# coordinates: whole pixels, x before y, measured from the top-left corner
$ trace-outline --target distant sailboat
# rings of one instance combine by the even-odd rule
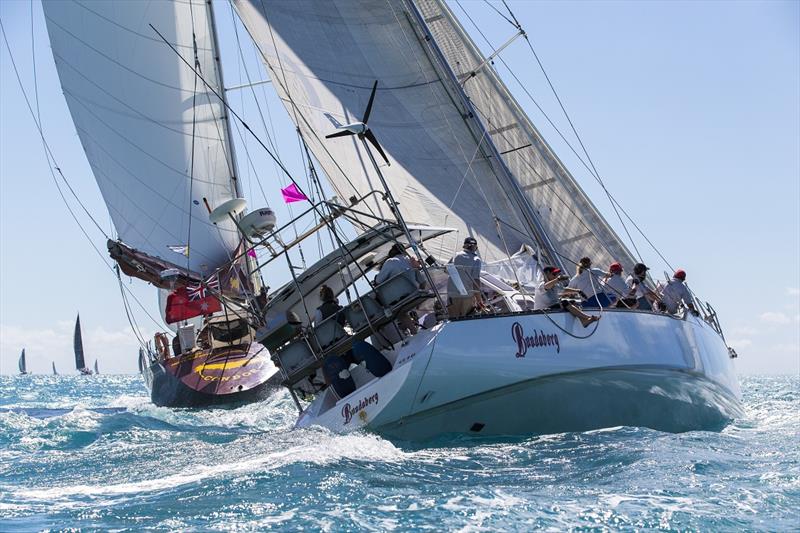
[[[58,373],[56,369],[55,363],[53,361],[52,363],[52,369],[53,375],[58,375]]]
[[[87,368],[85,362],[80,323],[80,318],[78,314],[76,321],[74,333],[74,349],[76,369],[83,375],[91,375],[92,373],[91,369]]]
[[[94,365],[94,374],[99,375],[98,362],[99,361],[95,360]]]
[[[18,362],[18,366],[20,375],[26,375],[30,373],[28,372],[27,371],[26,362],[26,358],[25,349],[23,348],[20,356]]]

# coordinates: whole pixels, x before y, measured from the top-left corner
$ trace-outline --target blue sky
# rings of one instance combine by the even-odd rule
[[[609,189],[671,263],[685,268],[691,287],[718,310],[729,342],[741,353],[737,364],[741,373],[798,373],[800,364],[800,2],[515,2],[509,3],[525,29]],[[40,140],[16,82],[5,45],[0,48],[0,373],[14,373],[20,348],[27,347],[30,367],[34,372],[47,372],[53,359],[61,370],[71,368],[71,331],[77,311],[81,312],[87,356],[108,372],[135,372],[137,345],[127,323],[116,280],[69,216],[49,173]],[[33,96],[34,56],[43,129],[60,166],[85,206],[108,232],[112,226],[62,97],[39,4],[26,1],[0,1],[0,16],[27,92]],[[524,108],[612,224],[619,229],[605,196],[501,65],[496,66]],[[569,128],[529,50],[520,39],[501,54],[565,135]],[[283,159],[294,172],[302,172],[293,131],[283,110],[267,84],[256,90],[269,112]],[[225,2],[216,3],[226,82],[231,87],[246,79],[233,36],[230,9]],[[514,29],[482,2],[449,3],[459,17],[469,11],[494,46],[507,41]],[[251,140],[246,143],[270,203],[285,221],[290,215],[277,197],[278,174]],[[142,281],[123,280],[152,316],[158,316],[155,292]],[[255,109],[249,91],[231,92],[230,102],[255,124]],[[241,142],[239,164],[249,199],[254,200],[255,172],[245,164]],[[104,239],[81,212],[79,218],[107,262]],[[265,78],[249,46],[242,44],[251,77]],[[640,250],[656,272],[664,270],[654,251],[639,241]],[[137,307],[137,321],[149,335],[157,326]],[[481,47],[487,48],[467,19],[461,19]],[[270,272],[273,287],[281,281],[279,272]]]

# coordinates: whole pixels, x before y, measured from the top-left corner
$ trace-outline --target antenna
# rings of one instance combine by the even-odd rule
[[[356,135],[362,140],[366,139],[370,142],[382,157],[387,165],[391,165],[388,159],[373,133],[368,126],[368,121],[372,108],[378,84],[378,79],[374,83],[371,93],[362,121],[343,125],[337,125],[338,132],[326,136],[326,138],[331,138]]]

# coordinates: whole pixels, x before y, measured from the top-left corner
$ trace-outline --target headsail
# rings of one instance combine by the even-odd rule
[[[529,202],[534,206],[542,224],[558,254],[574,261],[585,255],[591,256],[595,264],[608,266],[611,262],[620,261],[630,268],[635,261],[625,245],[610,227],[522,110],[492,66],[486,63],[484,57],[444,2],[440,0],[415,0],[417,5],[430,31],[478,113],[509,169],[516,179]]]
[[[18,360],[18,365],[19,373],[22,374],[27,374],[26,358],[25,349],[23,348],[20,356]]]
[[[222,104],[152,29],[151,24],[168,39],[190,64],[196,64],[206,80],[218,90],[221,86],[210,16],[210,3],[203,0],[141,2],[44,0],[43,5],[57,70],[73,120],[120,239],[137,250],[201,274],[226,263],[238,240],[233,224],[226,220],[215,226],[209,222],[204,198],[212,208],[235,196],[235,172]]]
[[[82,336],[80,324],[80,318],[78,314],[75,325],[74,334],[74,351],[76,370],[85,370],[86,368],[82,340]]]
[[[274,2],[235,0],[234,5],[268,65],[275,88],[340,198],[347,199],[381,187],[376,174],[356,137],[324,138],[339,126],[361,119],[376,79],[379,83],[369,122],[392,165],[381,168],[408,223],[454,227],[460,231],[444,236],[432,252],[444,260],[461,246],[458,241],[470,233],[479,239],[483,256],[489,260],[505,258],[531,239],[514,203],[496,174],[495,164],[463,115],[464,109],[454,102],[448,80],[439,75],[401,0],[349,0]],[[385,204],[376,202],[370,205],[373,212],[392,219]],[[500,237],[495,216],[506,222]]]

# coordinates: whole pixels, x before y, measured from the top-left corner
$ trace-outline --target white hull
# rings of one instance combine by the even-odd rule
[[[412,440],[430,439],[442,434],[519,435],[580,431],[616,426],[639,426],[674,432],[722,428],[729,420],[741,414],[739,385],[724,341],[708,324],[692,316],[682,319],[651,313],[606,310],[596,332],[587,338],[594,326],[585,329],[568,313],[534,313],[451,321],[416,335],[398,354],[394,369],[384,377],[366,383],[348,397],[335,403],[330,390],[320,395],[301,415],[297,426],[321,425],[339,433],[364,428],[398,438]]]

